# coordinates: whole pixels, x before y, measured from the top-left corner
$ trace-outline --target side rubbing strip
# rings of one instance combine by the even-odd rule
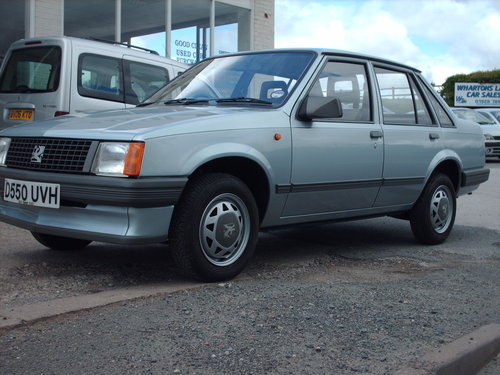
[[[306,184],[298,184],[276,185],[276,193],[280,194],[306,192],[329,191],[334,190],[355,189],[359,189],[383,186],[419,185],[425,182],[425,177],[417,177],[415,178],[407,178],[381,179],[357,181],[334,182],[328,183]]]

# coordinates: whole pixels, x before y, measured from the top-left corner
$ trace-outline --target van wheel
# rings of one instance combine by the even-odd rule
[[[412,231],[417,240],[424,244],[439,244],[446,240],[450,233],[454,224],[456,212],[456,199],[454,187],[449,177],[443,174],[435,174],[427,184],[421,196],[413,208],[410,212],[410,222]]]
[[[189,277],[208,282],[226,280],[234,277],[242,270],[252,256],[257,242],[259,225],[258,212],[254,197],[248,187],[239,179],[231,175],[219,173],[214,173],[197,177],[189,183],[179,203],[175,208],[171,231],[171,243],[174,261],[181,272]]]
[[[35,232],[31,232],[33,236],[38,242],[47,247],[54,250],[64,251],[77,250],[83,249],[93,241],[88,240],[84,240],[66,237],[57,236]]]

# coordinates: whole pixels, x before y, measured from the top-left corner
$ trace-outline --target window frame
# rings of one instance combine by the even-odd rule
[[[77,85],[77,90],[78,94],[84,97],[101,100],[105,100],[114,102],[125,103],[125,85],[124,78],[125,74],[123,66],[123,59],[111,56],[107,56],[99,54],[91,53],[81,53],[78,58]],[[86,57],[96,57],[107,60],[112,60],[118,62],[119,72],[119,80],[122,88],[121,90],[121,94],[105,93],[107,92],[96,90],[90,89],[83,87],[82,81],[83,71],[83,62]]]
[[[310,85],[304,96],[299,102],[303,102],[311,93],[315,84],[320,78],[319,78],[329,63],[341,63],[362,66],[364,70],[364,75],[369,96],[368,100],[369,118],[368,120],[353,120],[341,118],[315,118],[313,122],[331,122],[357,124],[374,124],[375,122],[374,103],[372,78],[369,61],[360,59],[356,59],[340,58],[328,55],[324,62],[318,66],[318,70],[310,80]],[[300,108],[300,104],[299,106],[296,108]]]
[[[132,64],[150,67],[154,69],[164,70],[166,80],[164,84],[160,87],[155,92],[162,88],[163,86],[171,80],[169,71],[165,66],[150,64],[133,60],[127,59],[122,59],[124,88],[124,93],[125,97],[124,100],[126,104],[131,104],[136,105],[142,102],[140,101],[130,100],[133,98],[129,94],[134,92],[132,86],[132,72],[130,67]],[[144,100],[151,96],[152,95],[147,95]]]
[[[442,100],[438,93],[430,86],[428,84],[421,76],[415,75],[416,80],[425,92],[428,102],[436,122],[440,127],[445,128],[456,128],[456,124],[453,120],[453,118],[450,114],[450,111],[445,107],[441,101]],[[446,116],[450,121],[452,125],[444,124],[442,123],[439,117],[438,112],[432,103],[435,102],[438,107],[444,112]],[[428,96],[429,96],[434,100],[430,100]]]
[[[439,127],[440,124],[427,96],[423,91],[420,83],[415,76],[414,71],[399,68],[392,65],[375,63],[377,64],[373,64],[373,69],[374,79],[376,80],[377,88],[377,95],[380,102],[380,107],[381,123],[385,125],[406,126],[429,127]],[[404,75],[408,83],[408,88],[411,95],[411,101],[413,108],[413,115],[415,123],[391,122],[386,122],[383,107],[383,100],[379,83],[377,69],[381,69]],[[420,99],[426,110],[428,115],[431,120],[431,124],[418,123],[418,112],[415,95],[415,91],[420,97]]]

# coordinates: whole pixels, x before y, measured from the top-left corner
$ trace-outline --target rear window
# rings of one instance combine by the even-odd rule
[[[13,50],[0,77],[0,92],[5,93],[35,93],[52,92],[57,90],[59,85],[61,58],[61,49],[56,46],[48,46],[46,47],[37,47]]]

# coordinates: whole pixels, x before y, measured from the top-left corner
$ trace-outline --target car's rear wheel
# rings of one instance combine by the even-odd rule
[[[91,243],[92,241],[88,240],[84,240],[72,238],[46,234],[37,232],[31,232],[33,236],[38,242],[47,247],[54,250],[64,251],[67,250],[78,250],[82,249]]]
[[[171,231],[171,243],[174,259],[179,270],[186,275],[204,281],[218,281],[233,278],[242,270],[252,256],[257,242],[259,224],[257,207],[253,195],[247,186],[239,179],[231,175],[219,173],[197,176],[189,183],[179,203],[175,208]]]
[[[454,187],[449,177],[443,174],[435,174],[428,182],[421,196],[410,213],[410,222],[412,231],[417,240],[424,244],[439,244],[446,240],[450,233],[454,224],[456,212],[456,197]]]

